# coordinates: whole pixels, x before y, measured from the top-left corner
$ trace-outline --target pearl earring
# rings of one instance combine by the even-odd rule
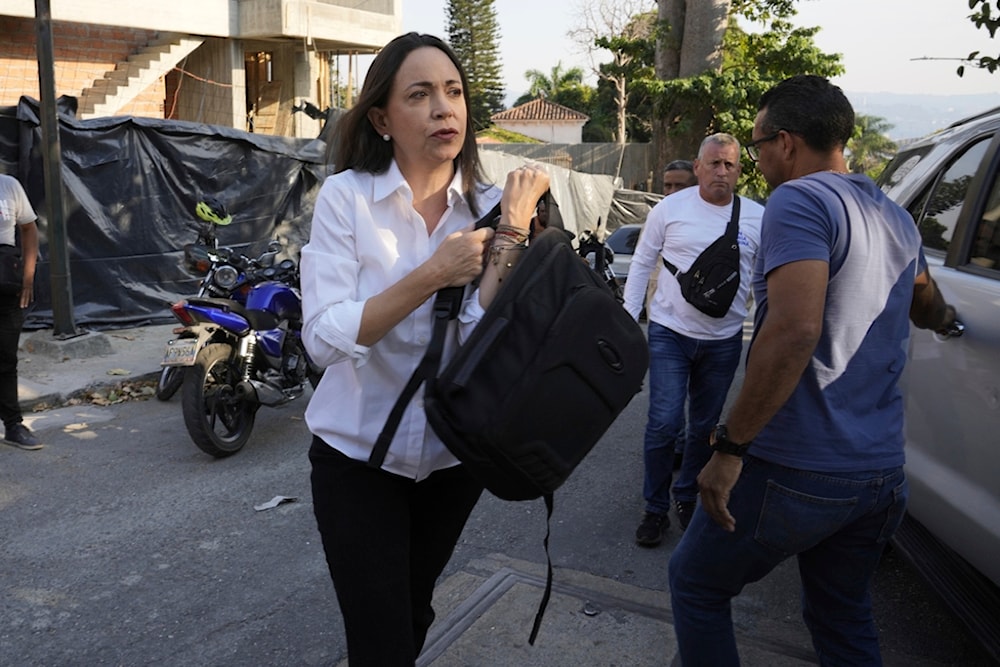
[[[387,133],[382,135],[382,138],[385,142],[389,142],[391,138],[391,136]]]

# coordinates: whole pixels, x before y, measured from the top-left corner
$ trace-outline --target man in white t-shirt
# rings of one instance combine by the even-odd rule
[[[636,533],[636,542],[643,546],[657,546],[668,529],[672,490],[675,510],[684,529],[694,511],[698,494],[697,475],[710,457],[709,436],[720,415],[742,353],[743,323],[748,313],[751,275],[760,240],[760,224],[763,206],[740,197],[738,243],[740,251],[740,287],[727,314],[717,319],[696,309],[683,296],[677,279],[668,271],[661,272],[652,300],[646,305],[650,354],[648,419],[644,437],[644,482],[645,512]],[[666,197],[651,210],[632,260],[625,288],[625,308],[637,320],[642,308],[646,284],[654,267],[666,260],[684,273],[707,247],[724,234],[732,212],[735,186],[741,172],[739,142],[731,135],[718,133],[703,140],[694,166],[699,184]],[[675,444],[683,442],[684,455],[676,483],[671,490]]]
[[[36,215],[20,182],[12,176],[0,174],[0,244],[14,246],[17,238],[16,230],[20,232],[20,244],[23,263],[23,280],[20,292],[12,294],[0,294],[0,415],[5,429],[3,442],[25,450],[37,450],[43,447],[37,437],[23,424],[18,395],[17,365],[18,361],[17,352],[24,319],[24,310],[33,300],[33,286],[38,250],[38,234],[36,224]]]

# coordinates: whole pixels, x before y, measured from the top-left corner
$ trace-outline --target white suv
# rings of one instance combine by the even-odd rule
[[[964,619],[992,623],[992,632],[1000,638],[998,615],[1000,575],[1000,108],[956,123],[942,131],[903,148],[880,177],[880,186],[891,198],[909,210],[921,232],[930,269],[948,302],[954,305],[966,331],[959,337],[947,338],[913,328],[909,358],[903,385],[906,401],[907,472],[911,489],[909,515],[991,581],[976,585],[976,595],[986,595],[993,619]],[[947,599],[954,582],[933,581],[933,577],[953,574],[965,564],[956,560],[935,575],[929,552],[909,532],[897,541]]]

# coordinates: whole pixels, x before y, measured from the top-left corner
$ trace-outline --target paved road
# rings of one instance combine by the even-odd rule
[[[0,447],[0,665],[107,665],[336,665],[345,658],[339,618],[311,514],[306,453],[309,441],[299,404],[260,411],[254,436],[243,452],[222,461],[205,456],[188,440],[177,399],[167,404],[152,400],[105,407],[77,406],[31,416],[50,446],[36,453]],[[543,572],[545,519],[543,503],[509,503],[485,497],[475,511],[439,587],[439,624],[432,632],[433,651],[420,664],[492,666],[668,665],[673,657],[665,568],[677,532],[659,549],[639,549],[631,538],[642,508],[640,440],[647,397],[640,394],[557,496],[551,543],[558,587],[535,648],[525,646]],[[875,602],[887,665],[991,665],[965,632],[900,560],[890,553],[877,575]],[[799,617],[795,569],[789,564],[736,600],[735,614],[746,665],[810,664],[809,641]],[[299,499],[262,512],[253,509],[276,495]]]

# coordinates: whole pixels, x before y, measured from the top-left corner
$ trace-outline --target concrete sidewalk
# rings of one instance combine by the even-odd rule
[[[54,337],[51,329],[22,333],[19,346],[18,387],[21,406],[26,417],[32,412],[61,406],[70,398],[79,397],[88,391],[105,390],[130,380],[154,380],[158,377],[165,344],[173,335],[174,323],[97,332],[86,332],[68,339]]]
[[[438,583],[434,606],[440,620],[432,626],[416,667],[550,667],[554,666],[679,667],[668,592],[633,586],[585,572],[556,567],[551,598],[534,647],[528,644],[529,633],[545,586],[545,565],[514,559],[500,553],[467,563],[462,570]],[[764,636],[750,637],[737,631],[742,663],[749,666],[798,667],[817,664],[807,636],[798,622],[765,621]],[[345,660],[338,667],[348,667]]]

